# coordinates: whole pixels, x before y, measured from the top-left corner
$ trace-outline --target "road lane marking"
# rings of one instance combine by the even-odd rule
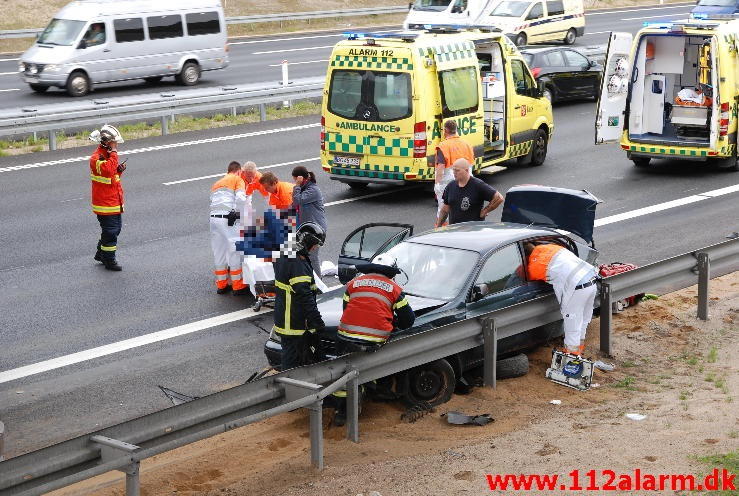
[[[18,71],[14,71],[12,72],[8,72],[0,73],[0,75],[15,75],[19,74]]]
[[[292,52],[301,51],[321,49],[327,49],[332,48],[335,46],[333,45],[329,46],[305,47],[299,48],[289,49],[285,49],[266,51],[254,52],[251,54],[256,55],[267,54]]]
[[[284,38],[266,39],[254,40],[231,42],[229,40],[229,45],[253,44],[260,43],[266,43],[286,41],[302,40],[311,39],[327,38],[332,37],[343,37],[346,35],[343,33],[333,33],[335,34],[321,35],[309,36],[305,36],[290,38]],[[371,31],[374,33],[390,33],[398,31],[396,30],[382,30],[378,31]]]
[[[288,65],[294,65],[309,64],[325,62],[328,62],[328,58],[323,60],[308,61],[300,62],[289,62]],[[283,65],[281,64],[270,64],[269,67],[280,67]]]
[[[418,186],[413,186],[386,191],[369,194],[331,202],[325,203],[325,207],[343,204],[360,200],[390,194],[403,191],[407,191],[411,189],[416,189],[422,187],[422,185],[416,185]]]
[[[8,59],[0,59],[0,64],[1,62],[16,61],[17,61],[21,59],[19,58],[12,58]]]
[[[613,14],[633,12],[640,12],[654,10],[661,10],[681,8],[686,8],[687,6],[691,6],[694,4],[691,3],[687,4],[682,4],[674,6],[664,6],[666,7],[658,6],[650,8],[632,9],[619,10],[613,11],[606,11],[590,13],[586,13],[585,16],[591,16],[600,15]]]
[[[669,14],[653,16],[637,17],[628,18],[624,18],[620,19],[621,21],[642,20],[647,19],[664,18],[669,17],[686,16],[690,14],[690,12],[685,12],[687,13],[673,14]]]
[[[594,35],[607,34],[612,32],[610,31],[605,31],[601,32],[591,32],[583,34],[583,36]]]
[[[14,88],[12,89],[4,89],[0,90],[0,92],[6,92],[14,91],[18,91],[22,90],[18,88]]]
[[[222,172],[221,173],[204,176],[168,182],[162,183],[162,184],[167,186],[207,179],[223,176],[226,173]],[[259,170],[273,168],[288,165],[290,165],[320,160],[320,157],[316,157],[314,158],[304,159],[281,163],[258,167]]]
[[[264,135],[301,130],[320,126],[320,123],[309,124],[284,128],[279,128],[219,137],[168,144],[123,151],[118,154],[121,156],[125,156],[154,151],[157,151],[217,142],[226,141]],[[78,157],[21,165],[5,167],[0,167],[0,173],[42,167],[79,162],[89,162],[89,156]]]

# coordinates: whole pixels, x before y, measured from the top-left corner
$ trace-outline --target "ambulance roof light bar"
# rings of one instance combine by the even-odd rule
[[[367,39],[369,44],[369,40],[380,39],[399,39],[403,41],[412,41],[418,37],[418,33],[399,32],[397,33],[375,33],[353,32],[346,32],[341,34],[349,40]]]
[[[647,21],[643,23],[644,27],[659,29],[667,29],[671,32],[676,33],[684,33],[686,28],[695,29],[714,29],[720,25],[717,23],[691,22],[688,20],[684,21],[664,22],[653,22]]]

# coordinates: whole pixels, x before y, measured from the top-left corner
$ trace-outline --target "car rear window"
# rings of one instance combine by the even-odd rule
[[[124,19],[117,19],[113,20],[116,41],[119,43],[131,42],[144,40],[144,33],[143,20],[140,18],[128,18]]]
[[[188,35],[193,36],[199,35],[214,34],[220,33],[221,30],[218,12],[212,11],[213,12],[190,13],[186,15],[186,19]]]
[[[183,36],[183,25],[181,15],[165,15],[163,16],[156,16],[148,17],[147,21],[149,32],[149,38],[153,40],[179,37]]]
[[[334,114],[346,118],[374,122],[378,122],[398,120],[409,117],[412,113],[412,95],[410,74],[399,72],[337,70],[332,73],[329,94],[329,111]]]

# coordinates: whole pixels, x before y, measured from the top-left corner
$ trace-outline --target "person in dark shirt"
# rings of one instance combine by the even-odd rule
[[[503,203],[504,197],[493,188],[481,180],[472,176],[470,172],[470,164],[468,160],[461,158],[454,162],[452,169],[455,180],[447,185],[442,196],[443,204],[436,222],[436,227],[442,226],[448,217],[450,224],[472,221],[483,221],[489,213]],[[487,205],[483,207],[487,200]]]

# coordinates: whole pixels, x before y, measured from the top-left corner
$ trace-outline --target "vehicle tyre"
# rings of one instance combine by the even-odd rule
[[[534,142],[533,147],[531,154],[530,166],[539,166],[543,164],[546,158],[547,153],[548,139],[547,133],[542,129],[538,129],[536,135]]]
[[[29,85],[32,90],[37,93],[45,93],[49,88],[49,86],[47,86],[39,84],[30,83]]]
[[[529,361],[526,354],[521,353],[517,355],[497,361],[496,368],[496,379],[505,379],[519,377],[527,374],[529,370]]]
[[[456,378],[454,370],[447,360],[441,359],[414,368],[404,373],[402,378],[405,382],[404,393],[402,401],[410,407],[424,401],[434,407],[450,400],[454,391],[456,383]]]
[[[350,181],[352,182],[347,182],[347,184],[351,189],[356,190],[364,190],[368,188],[370,184],[362,182]]]
[[[571,45],[575,42],[577,37],[577,33],[575,29],[574,28],[570,28],[567,32],[563,41],[566,45]]]
[[[515,45],[520,47],[521,46],[525,46],[527,43],[527,37],[526,33],[522,32],[515,37]]]
[[[553,93],[549,87],[545,87],[543,90],[542,94],[550,103],[554,103],[554,97]]]
[[[150,84],[154,84],[159,82],[162,80],[163,76],[155,76],[153,77],[148,77],[144,78],[145,81]]]
[[[89,79],[85,73],[81,71],[75,71],[68,78],[66,86],[66,90],[69,95],[75,97],[80,97],[86,95],[90,90],[90,84]]]
[[[182,85],[188,86],[192,86],[198,83],[201,75],[201,71],[199,65],[193,62],[186,62],[183,66],[181,72],[175,76],[178,83]]]
[[[739,171],[739,163],[736,156],[723,159],[718,159],[716,162],[717,167],[721,170],[734,172]]]
[[[633,162],[635,167],[640,168],[644,168],[649,167],[651,160],[651,158],[647,157],[633,157],[632,160]]]

